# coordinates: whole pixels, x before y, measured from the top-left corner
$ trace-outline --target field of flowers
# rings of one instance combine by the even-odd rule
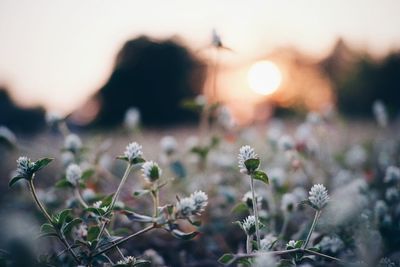
[[[0,266],[267,266],[397,266],[400,259],[400,154],[398,126],[389,122],[383,103],[376,102],[373,109],[377,122],[348,122],[331,111],[323,114],[309,113],[303,121],[286,121],[271,119],[267,124],[248,127],[237,127],[227,110],[221,106],[201,105],[202,117],[199,128],[163,129],[140,129],[138,122],[139,114],[133,109],[128,111],[124,126],[113,132],[85,132],[80,134],[68,128],[66,119],[55,116],[48,116],[49,132],[34,138],[17,138],[5,127],[0,128],[1,183],[0,226]]]

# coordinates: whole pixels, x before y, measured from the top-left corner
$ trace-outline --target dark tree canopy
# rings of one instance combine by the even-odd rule
[[[111,76],[98,95],[102,104],[101,109],[95,124],[101,126],[113,126],[119,124],[123,119],[126,110],[130,107],[135,107],[140,110],[143,123],[148,125],[174,123],[195,118],[192,114],[181,108],[182,100],[193,96],[201,91],[204,80],[204,65],[197,59],[183,46],[176,41],[171,39],[160,41],[156,41],[143,36],[125,43],[117,57],[115,66]]]

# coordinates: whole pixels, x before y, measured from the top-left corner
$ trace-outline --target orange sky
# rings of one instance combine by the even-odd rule
[[[226,59],[231,64],[241,64],[240,62],[250,62],[280,46],[293,46],[313,56],[321,56],[328,51],[337,37],[342,36],[353,45],[370,50],[378,55],[400,47],[400,17],[397,13],[400,9],[400,0],[332,0],[328,1],[314,0],[248,0],[244,1],[234,0],[169,1],[165,0],[154,1],[112,0],[0,0],[0,83],[12,89],[12,94],[21,104],[42,104],[52,110],[67,112],[83,103],[87,97],[100,87],[109,76],[115,55],[125,41],[143,33],[155,37],[167,37],[176,34],[195,51],[209,44],[211,28],[217,28],[225,42],[236,51]]]

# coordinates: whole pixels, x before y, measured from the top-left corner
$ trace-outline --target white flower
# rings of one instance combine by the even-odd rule
[[[242,221],[244,222],[240,223],[240,224],[242,228],[246,234],[247,235],[252,235],[254,234],[256,230],[255,226],[256,224],[256,220],[254,215],[251,215],[249,216]],[[260,222],[258,222],[259,224],[260,226]]]
[[[78,227],[75,227],[74,232],[75,238],[79,239],[83,239],[87,236],[88,232],[88,228],[86,224],[81,223]]]
[[[286,249],[290,248],[288,247],[295,248],[296,242],[295,240],[290,240],[286,245]]]
[[[264,251],[269,251],[271,250],[273,245],[277,239],[278,238],[271,234],[268,234],[262,239],[260,241],[261,250]]]
[[[199,212],[205,211],[204,210],[208,203],[208,198],[207,194],[202,191],[196,191],[189,196],[191,197],[194,202],[196,211]]]
[[[70,151],[66,151],[61,154],[61,160],[64,166],[66,167],[73,163],[75,161],[75,157],[73,153]]]
[[[252,193],[251,191],[247,191],[242,198],[242,202],[244,202],[248,207],[252,209],[253,207],[253,202]],[[257,207],[261,208],[263,198],[256,193],[255,194],[256,201],[257,203]]]
[[[288,135],[283,135],[285,136],[280,137],[278,141],[278,146],[282,151],[286,151],[293,150],[295,147],[295,143],[293,139],[293,138]]]
[[[102,203],[102,202],[100,199],[98,202],[97,200],[94,204],[93,202],[93,207],[98,209],[99,208],[101,207]]]
[[[335,254],[344,248],[344,244],[342,240],[339,238],[335,236],[332,237],[324,236],[318,245],[321,249],[321,251],[326,252],[330,252],[334,254]]]
[[[247,145],[245,145],[240,148],[238,156],[238,165],[242,173],[248,173],[247,166],[246,168],[245,162],[250,159],[257,159],[258,157],[259,156],[255,153],[254,149]]]
[[[89,201],[94,199],[96,196],[96,195],[93,189],[89,188],[87,188],[82,191],[82,196],[85,200]]]
[[[70,151],[73,153],[75,153],[80,152],[78,151],[82,149],[82,142],[79,136],[75,134],[68,134],[70,135],[66,136],[64,143],[64,147],[65,149]]]
[[[75,186],[79,183],[78,182],[82,175],[82,171],[80,167],[76,164],[70,164],[67,168],[66,173],[66,177],[67,181],[71,183],[71,184]]]
[[[378,123],[381,127],[386,127],[388,123],[388,118],[385,106],[382,101],[378,100],[373,103],[373,108],[372,106],[373,112]]]
[[[178,144],[175,138],[171,136],[166,136],[161,139],[160,144],[162,150],[165,154],[170,155],[177,151]]]
[[[296,210],[298,198],[292,193],[285,193],[282,198],[281,205],[281,210],[285,213],[290,213]]]
[[[140,122],[140,112],[137,108],[131,107],[126,111],[124,119],[124,123],[125,127],[131,130],[136,129]]]
[[[142,146],[135,142],[131,143],[126,147],[125,153],[124,151],[124,156],[127,157],[128,161],[131,163],[133,163],[134,160],[142,156],[143,154],[142,150]]]
[[[33,169],[35,165],[35,163],[25,156],[24,156],[17,158],[17,175],[20,176],[24,177],[25,179],[29,179],[32,177],[33,173]]]
[[[142,165],[142,169],[143,175],[147,182],[151,183],[154,182],[159,179],[162,173],[162,171],[159,167],[157,163],[153,161],[147,161]]]
[[[187,197],[179,200],[176,205],[177,213],[183,216],[183,217],[187,217],[193,214],[196,210],[196,205],[192,197]]]
[[[132,256],[128,256],[126,257],[122,260],[120,260],[116,263],[118,264],[122,264],[131,265],[135,263],[136,263],[136,258]]]
[[[386,170],[385,176],[384,178],[384,182],[387,183],[395,183],[399,181],[400,181],[400,169],[397,167],[393,166],[389,166]]]
[[[15,146],[17,143],[17,139],[14,133],[8,128],[4,126],[0,126],[0,141],[2,140],[6,141],[9,145]]]
[[[256,257],[255,261],[254,262],[251,266],[254,267],[274,267],[278,266],[277,263],[277,261],[275,257],[269,254],[263,253]]]
[[[315,209],[320,210],[326,205],[329,200],[328,192],[324,185],[320,184],[315,184],[317,185],[313,185],[313,186],[309,192],[309,200]]]

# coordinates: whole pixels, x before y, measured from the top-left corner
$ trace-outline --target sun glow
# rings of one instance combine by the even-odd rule
[[[258,94],[267,95],[274,93],[279,87],[282,81],[282,76],[281,72],[275,63],[268,61],[259,61],[252,65],[248,72],[248,82],[251,89]]]

